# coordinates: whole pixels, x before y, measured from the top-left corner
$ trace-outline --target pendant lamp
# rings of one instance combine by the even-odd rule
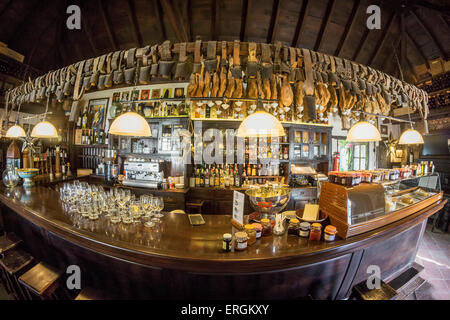
[[[424,141],[422,136],[418,131],[411,128],[412,129],[408,129],[401,134],[403,135],[401,135],[398,143],[402,145],[417,144],[424,144]]]
[[[382,141],[380,133],[376,127],[370,123],[366,121],[360,121],[351,127],[348,133],[346,140],[352,142],[367,142]]]
[[[257,107],[254,113],[246,117],[243,121],[238,129],[237,134],[238,137],[256,137],[260,138],[267,137],[280,137],[286,135],[285,131],[280,121],[275,117],[269,113],[264,110],[263,104],[258,93],[258,98]]]
[[[48,95],[47,100],[46,108],[43,121],[42,121],[35,125],[31,133],[31,137],[34,138],[47,138],[49,139],[54,138],[58,138],[58,134],[56,129],[53,124],[49,123],[51,122],[46,121],[46,115],[47,115],[50,96],[49,97]]]
[[[26,137],[26,134],[23,128],[19,125],[16,124],[14,125],[8,129],[5,136],[8,138],[22,138]]]
[[[145,118],[137,113],[132,111],[128,111],[115,119],[111,125],[109,130],[109,134],[121,136],[151,137],[152,135],[149,125]]]

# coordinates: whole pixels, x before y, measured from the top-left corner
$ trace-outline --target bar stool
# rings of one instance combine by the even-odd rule
[[[12,294],[16,300],[21,300],[27,298],[26,293],[22,289],[18,281],[18,277],[31,267],[31,265],[34,259],[31,255],[21,249],[17,249],[13,248],[15,249],[10,249],[4,253],[3,257],[0,261],[1,268],[2,272],[2,281],[8,294]]]
[[[76,300],[107,300],[107,299],[104,294],[100,291],[94,288],[90,287],[86,287],[79,293],[75,299]]]
[[[205,201],[203,200],[195,202],[190,202],[186,203],[186,208],[188,213],[191,214],[193,213],[202,214],[202,208],[204,204]],[[193,211],[194,209],[194,213]]]
[[[14,233],[10,233],[2,236],[0,236],[0,257],[1,255],[2,257],[5,252],[18,246],[22,241],[21,239],[17,237]]]
[[[55,300],[59,298],[58,296],[54,294],[59,286],[59,279],[63,272],[43,262],[40,262],[32,268],[19,277],[19,283],[23,286],[24,290],[27,294],[28,299],[33,300],[33,295],[43,300]]]

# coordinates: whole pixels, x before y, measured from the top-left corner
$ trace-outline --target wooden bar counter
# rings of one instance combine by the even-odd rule
[[[62,208],[58,193],[49,187],[41,186],[26,190],[21,187],[10,190],[0,186],[0,197],[3,221],[6,231],[14,232],[23,239],[28,248],[37,261],[44,261],[65,270],[69,265],[79,265],[82,271],[82,286],[90,286],[115,294],[117,298],[169,298],[212,299],[229,298],[240,299],[251,298],[296,299],[311,297],[315,299],[342,299],[348,297],[352,286],[368,278],[367,268],[371,265],[379,265],[383,281],[389,281],[413,264],[425,227],[427,218],[442,208],[446,202],[436,203],[405,218],[389,225],[345,240],[339,239],[333,242],[313,242],[294,236],[272,236],[263,238],[243,252],[222,253],[222,234],[232,232],[229,215],[205,215],[205,226],[190,226],[187,216],[167,213],[159,230],[147,231],[141,226],[134,233],[120,240],[112,236],[105,227],[106,222],[99,219],[97,225],[87,223],[81,228],[72,222]]]

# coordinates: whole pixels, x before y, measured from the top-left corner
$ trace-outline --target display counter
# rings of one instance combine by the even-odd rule
[[[110,229],[98,219],[96,223],[82,223],[72,219],[62,208],[58,192],[48,187],[40,186],[27,190],[20,187],[10,190],[2,186],[0,192],[5,230],[14,232],[22,238],[35,259],[48,262],[65,269],[74,263],[82,268],[83,284],[101,288],[115,294],[120,298],[205,298],[210,299],[229,298],[269,298],[278,299],[311,297],[315,299],[340,299],[348,297],[352,286],[368,278],[367,267],[371,265],[379,265],[383,280],[388,281],[410,266],[413,262],[425,228],[427,218],[441,209],[447,201],[438,201],[390,224],[344,240],[339,238],[333,242],[313,241],[289,235],[264,237],[243,252],[222,252],[222,234],[235,232],[230,222],[230,215],[204,215],[206,225],[192,227],[186,215],[166,213],[161,226],[149,231],[142,224],[125,234]]]

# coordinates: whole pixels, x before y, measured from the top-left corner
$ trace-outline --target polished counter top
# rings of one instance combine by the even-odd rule
[[[99,253],[157,268],[172,268],[197,272],[220,273],[248,273],[284,269],[300,265],[314,263],[338,257],[366,247],[386,236],[393,236],[416,225],[433,214],[444,206],[445,201],[428,207],[412,214],[405,218],[378,229],[345,240],[339,239],[333,242],[315,242],[289,235],[264,237],[244,251],[224,253],[221,249],[223,234],[237,232],[231,224],[231,215],[204,215],[206,224],[201,226],[191,226],[187,216],[183,214],[166,213],[160,228],[148,230],[141,223],[129,232],[125,232],[121,229],[111,228],[107,219],[103,217],[95,222],[89,220],[73,221],[63,209],[58,192],[48,187],[38,186],[28,190],[20,187],[10,190],[0,185],[0,201],[5,205],[26,219],[66,240]]]

